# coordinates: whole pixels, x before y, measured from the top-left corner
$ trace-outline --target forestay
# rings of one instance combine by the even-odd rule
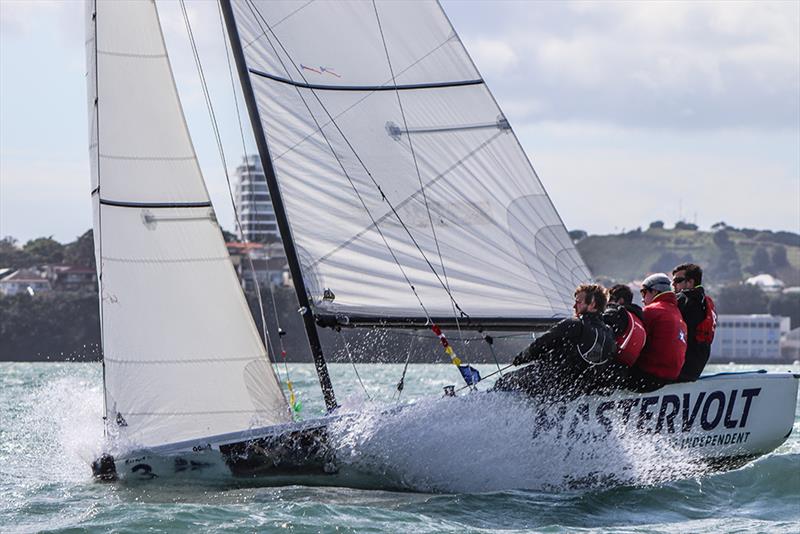
[[[88,2],[87,33],[88,81],[95,243],[100,280],[106,411],[109,427],[116,427],[123,438],[137,446],[153,446],[289,421],[287,405],[245,301],[213,211],[185,123],[172,75],[154,1]]]
[[[235,0],[234,10],[256,99],[302,267],[305,284],[319,312],[414,318],[424,314],[409,285],[413,285],[430,316],[452,316],[454,308],[446,287],[461,309],[472,317],[545,318],[569,315],[574,285],[590,278],[588,270],[574,247],[558,215],[510,127],[437,2],[305,2],[266,0]],[[323,300],[326,287],[333,293]]]

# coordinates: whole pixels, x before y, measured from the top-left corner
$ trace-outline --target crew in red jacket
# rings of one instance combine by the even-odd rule
[[[676,295],[671,290],[671,279],[661,272],[647,277],[643,282],[641,292],[645,306],[643,311],[645,328],[647,333],[646,343],[632,369],[632,389],[643,391],[651,391],[669,383],[676,381],[684,364],[687,345],[687,327],[678,308]]]

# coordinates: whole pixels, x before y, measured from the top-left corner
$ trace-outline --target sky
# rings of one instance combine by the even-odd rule
[[[525,149],[568,228],[608,234],[662,220],[669,226],[681,218],[707,228],[720,220],[736,226],[800,232],[800,2],[582,2],[443,0],[442,4]],[[84,4],[78,0],[0,0],[0,237],[10,235],[21,241],[49,235],[68,243],[91,226],[84,46]],[[187,120],[218,216],[226,230],[234,228],[224,175],[177,1],[158,0],[159,11]],[[216,4],[209,0],[194,0],[186,2],[222,134],[228,169],[234,168],[243,153]],[[247,151],[255,149],[246,123]]]

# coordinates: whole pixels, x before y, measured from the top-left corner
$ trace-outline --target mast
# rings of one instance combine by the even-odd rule
[[[302,312],[303,321],[327,410],[331,411],[337,407],[335,396],[315,323],[310,301],[307,293],[295,247],[269,151],[263,127],[255,99],[230,0],[219,0],[221,6],[245,101],[275,213],[295,290]]]
[[[100,338],[103,390],[103,428],[104,436],[108,435],[108,412],[104,334],[102,262],[102,235],[101,226],[102,222],[101,213],[98,208],[96,231],[93,235],[93,240],[98,243],[96,259],[100,324]],[[97,0],[93,0],[91,9],[92,13],[94,69],[88,75],[94,77],[94,99],[96,147],[95,164],[97,168],[97,184],[91,195],[97,194],[99,203],[100,195],[100,150],[99,97],[99,76],[97,20]]]

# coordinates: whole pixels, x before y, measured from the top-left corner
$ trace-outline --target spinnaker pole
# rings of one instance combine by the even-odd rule
[[[269,191],[294,286],[301,309],[305,328],[327,410],[331,411],[337,407],[333,388],[317,330],[311,305],[302,275],[301,269],[271,158],[250,78],[230,0],[219,0],[229,39],[236,64],[241,86]]]

